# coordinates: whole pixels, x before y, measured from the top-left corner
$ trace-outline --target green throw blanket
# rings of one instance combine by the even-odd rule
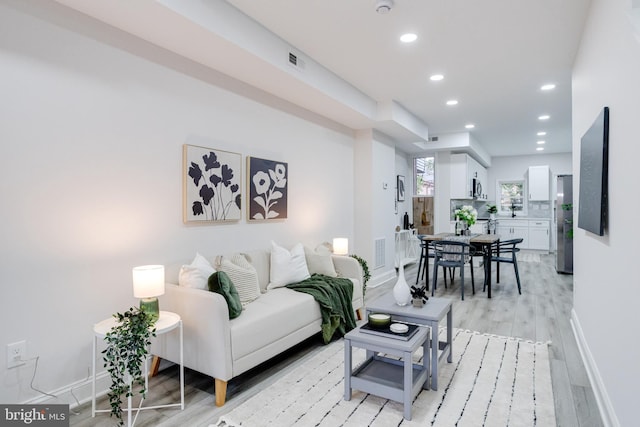
[[[318,274],[314,274],[309,278],[300,282],[286,285],[286,287],[294,290],[312,295],[319,304],[322,316],[322,334],[325,344],[329,343],[336,332],[337,331],[341,336],[357,326],[352,306],[353,284],[349,279],[343,278],[336,278]]]

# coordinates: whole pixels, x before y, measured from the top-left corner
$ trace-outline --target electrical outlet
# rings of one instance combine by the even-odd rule
[[[13,368],[25,364],[24,360],[26,356],[26,340],[13,343],[7,345],[7,368]]]

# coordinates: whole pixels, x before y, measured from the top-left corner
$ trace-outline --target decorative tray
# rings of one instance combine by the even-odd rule
[[[389,325],[385,327],[375,327],[368,324],[370,323],[366,323],[360,327],[361,332],[380,336],[397,339],[404,340],[410,340],[417,331],[420,326],[412,324],[407,324],[408,328],[408,331],[403,333],[398,333],[392,332]]]

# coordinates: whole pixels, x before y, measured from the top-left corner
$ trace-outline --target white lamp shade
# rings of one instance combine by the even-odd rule
[[[165,291],[165,274],[163,265],[147,265],[133,268],[133,283],[134,297],[139,298],[148,298],[163,295]]]
[[[348,238],[334,238],[333,241],[333,253],[337,255],[347,255],[348,253]]]

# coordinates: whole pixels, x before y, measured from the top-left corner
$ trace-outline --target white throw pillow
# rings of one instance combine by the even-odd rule
[[[241,302],[243,306],[256,299],[261,295],[257,271],[250,263],[243,254],[234,254],[230,257],[223,257],[220,261],[218,269],[226,273],[229,277],[237,291]]]
[[[325,245],[320,245],[314,250],[307,247],[304,248],[306,261],[309,273],[312,274],[320,274],[332,277],[337,277],[337,273],[334,266],[332,258],[331,259],[332,253]]]
[[[179,286],[208,290],[208,278],[216,271],[206,259],[201,254],[197,253],[193,261],[190,265],[183,265],[180,270],[179,275]]]
[[[291,283],[297,283],[310,277],[309,271],[307,267],[304,250],[302,244],[297,244],[289,251],[272,241],[270,272],[270,282],[266,289],[272,289],[284,286]]]

